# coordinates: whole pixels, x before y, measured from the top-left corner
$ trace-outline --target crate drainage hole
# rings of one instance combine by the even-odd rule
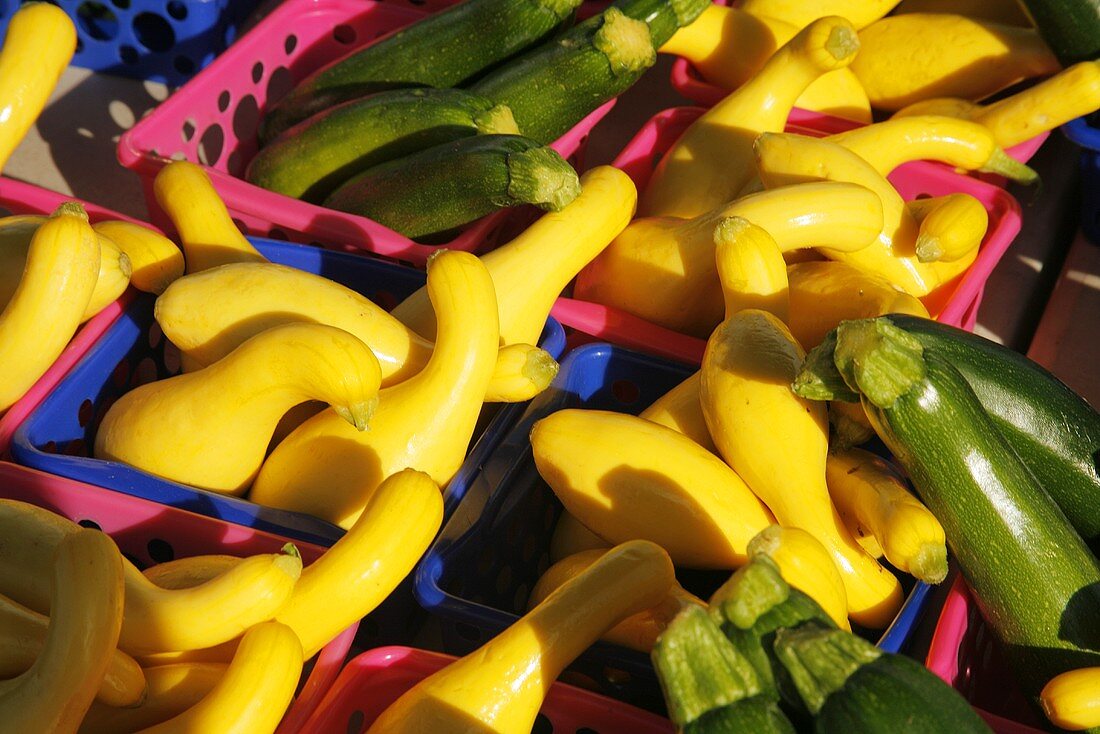
[[[138,13],[133,22],[133,28],[135,36],[142,45],[153,52],[161,53],[171,50],[176,44],[175,33],[168,21],[159,15],[148,12]]]
[[[360,734],[365,724],[365,716],[362,711],[356,710],[349,716],[346,730],[347,734]]]
[[[173,548],[168,542],[157,538],[155,538],[148,541],[147,546],[147,551],[151,559],[156,563],[165,563],[171,561],[175,558]]]
[[[80,29],[88,36],[93,39],[103,41],[109,41],[117,37],[119,29],[118,19],[112,10],[102,3],[89,1],[81,4],[77,9],[77,21]]]

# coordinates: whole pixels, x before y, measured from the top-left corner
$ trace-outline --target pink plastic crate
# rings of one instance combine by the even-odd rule
[[[905,199],[913,199],[923,194],[938,196],[954,192],[966,192],[979,199],[989,211],[989,227],[977,259],[962,277],[953,293],[938,314],[931,314],[940,322],[969,328],[973,327],[985,282],[1019,231],[1021,224],[1020,208],[1016,200],[1000,188],[950,171],[941,165],[919,161],[902,165],[888,177]],[[614,308],[570,298],[559,298],[552,312],[553,316],[564,325],[591,337],[688,363],[697,363],[702,357],[705,341],[669,330]],[[659,158],[702,112],[703,108],[684,107],[669,109],[653,117],[626,146],[613,163],[631,176],[640,191],[645,187]],[[799,132],[804,130],[792,124],[787,129]]]
[[[365,732],[379,715],[400,695],[421,680],[455,660],[452,656],[404,647],[384,647],[367,652],[349,661],[324,699],[301,729],[299,734],[330,734],[334,732],[357,734]],[[672,734],[675,730],[669,720],[585,690],[554,682],[533,731],[548,734]]]
[[[0,456],[7,456],[13,434],[19,426],[123,312],[132,295],[128,290],[119,300],[111,304],[81,327],[56,361],[22,398],[0,417]],[[80,201],[94,222],[106,219],[121,220],[144,224],[122,214],[14,179],[0,178],[0,207],[13,214],[50,214],[64,201]]]
[[[680,94],[701,106],[710,107],[728,95],[730,91],[704,81],[692,64],[682,57],[674,61],[670,75],[672,87]],[[823,135],[832,134],[862,126],[861,122],[796,108],[792,113],[790,121]],[[1025,164],[1036,152],[1049,135],[1049,131],[1040,134],[1007,150],[1008,154]],[[983,180],[1003,187],[1006,182],[1003,177],[984,174],[974,174]]]
[[[987,721],[997,734],[1041,734],[1045,729],[1037,714],[1029,705],[1011,675],[1007,664],[1001,659],[998,644],[986,627],[972,596],[961,575],[957,575],[942,609],[926,659],[926,666],[961,693]]]
[[[174,158],[201,163],[236,221],[248,234],[370,252],[421,265],[440,247],[420,244],[369,219],[307,203],[248,184],[241,177],[258,148],[256,133],[261,111],[314,70],[377,37],[424,17],[424,13],[401,5],[362,0],[287,0],[215,61],[121,137],[117,153],[121,163],[141,176],[151,220],[168,230],[171,226],[156,204],[151,185],[158,171]],[[467,226],[457,238],[442,246],[469,251],[484,251],[529,222],[531,211],[521,208],[499,211]],[[614,99],[593,112],[551,146],[578,167],[589,131],[614,105]]]
[[[285,538],[55,476],[0,461],[0,497],[29,503],[52,511],[84,526],[98,528],[112,537],[122,552],[140,568],[177,558],[209,554],[248,555],[277,552],[287,542]],[[345,658],[355,632],[354,626],[340,635],[319,653],[303,688],[284,719],[280,734],[297,731],[297,724],[310,715],[334,680]],[[303,542],[295,542],[305,563],[313,562],[324,552],[324,548]]]

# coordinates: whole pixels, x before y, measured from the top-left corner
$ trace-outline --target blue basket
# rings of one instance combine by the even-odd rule
[[[259,0],[49,0],[67,12],[73,20],[78,34],[77,48],[72,65],[107,73],[152,80],[175,86],[182,84],[207,65],[235,39],[237,30],[251,11],[257,6]],[[11,17],[22,2],[18,0],[0,0],[0,33],[5,33]]]
[[[444,648],[452,654],[465,654],[513,623],[525,610],[530,590],[549,565],[549,543],[562,506],[540,477],[534,463],[528,436],[534,423],[552,412],[576,406],[636,414],[695,371],[691,368],[599,342],[581,347],[569,353],[553,386],[534,400],[497,448],[416,570],[415,591],[418,601],[441,621]],[[602,693],[641,707],[659,711],[663,698],[647,656],[616,645],[597,643],[571,666],[569,674],[597,684]],[[877,643],[882,649],[896,653],[904,645],[924,610],[931,587],[906,579],[912,589],[897,618]],[[728,572],[677,571],[682,585],[706,599],[729,576]]]
[[[237,497],[228,496],[165,480],[119,463],[89,458],[97,426],[111,404],[132,387],[179,373],[179,352],[164,339],[154,321],[151,295],[139,294],[105,335],[17,430],[11,448],[14,461],[43,471],[276,534],[329,547],[345,533],[341,528],[307,514],[265,507]],[[367,296],[384,307],[390,308],[424,283],[424,272],[360,256],[254,238],[257,248],[272,261],[330,278]],[[448,513],[457,506],[470,482],[509,426],[522,414],[523,404],[488,407],[484,414],[485,427],[459,471],[445,489],[445,506]],[[543,333],[541,345],[557,358],[564,349],[564,331],[551,319]]]
[[[1068,139],[1082,148],[1080,159],[1082,200],[1081,205],[1081,226],[1084,233],[1092,243],[1100,244],[1100,129],[1089,124],[1088,117],[1080,117],[1062,126],[1062,131]]]

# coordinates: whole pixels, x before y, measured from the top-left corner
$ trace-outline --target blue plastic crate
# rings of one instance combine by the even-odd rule
[[[533,401],[522,417],[515,423],[468,488],[463,499],[416,570],[415,591],[419,603],[440,620],[446,652],[464,655],[514,622],[525,610],[530,590],[549,565],[549,542],[562,508],[559,501],[537,473],[528,436],[534,423],[552,412],[580,407],[636,414],[691,374],[695,369],[599,342],[575,349],[566,357],[554,385]],[[569,674],[596,684],[605,694],[651,710],[660,710],[663,698],[647,656],[616,645],[597,643],[571,666]],[[902,648],[923,613],[931,587],[904,577],[910,593],[896,620],[877,642],[882,649],[895,653]],[[729,576],[728,572],[680,571],[677,576],[684,586],[706,599]]]
[[[182,84],[207,65],[235,39],[238,29],[248,15],[258,4],[259,0],[50,0],[68,13],[73,20],[78,34],[78,46],[71,64],[102,72],[162,82],[174,86]],[[11,17],[22,2],[18,0],[0,0],[0,32],[5,33]]]
[[[1081,226],[1084,233],[1091,242],[1100,244],[1100,128],[1090,125],[1088,117],[1080,117],[1062,126],[1062,130],[1067,138],[1082,148],[1080,159],[1082,200],[1081,205]]]
[[[160,478],[123,464],[90,458],[96,427],[112,403],[134,386],[179,373],[178,351],[164,339],[153,318],[153,295],[139,294],[119,319],[15,433],[11,452],[16,462],[37,469],[257,529],[328,546],[345,533],[335,525],[306,514],[260,506],[245,499],[199,489]],[[272,261],[325,276],[365,295],[389,309],[424,283],[424,272],[368,258],[306,246],[252,239],[257,248]],[[486,425],[459,471],[445,489],[445,504],[448,514],[460,502],[472,477],[524,408],[522,404],[488,407],[483,416]],[[557,358],[565,345],[562,328],[551,319],[543,333],[541,345]]]

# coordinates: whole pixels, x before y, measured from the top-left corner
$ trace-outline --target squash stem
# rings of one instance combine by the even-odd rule
[[[610,7],[603,14],[603,23],[593,36],[592,45],[606,56],[613,72],[617,76],[624,74],[631,74],[653,65],[656,60],[656,53],[648,26],[645,22],[628,17],[615,7]]]
[[[922,545],[909,564],[909,570],[912,575],[919,580],[929,584],[939,584],[946,578],[948,567],[945,544],[927,543]]]
[[[1002,175],[1018,183],[1028,185],[1039,182],[1039,176],[1037,172],[1025,164],[1011,157],[1002,149],[998,147],[986,162],[979,170],[984,172]]]
[[[925,371],[922,345],[918,340],[882,318],[842,322],[837,328],[837,340],[834,355],[835,365],[849,387],[859,392],[879,408],[889,408],[916,383],[924,377]]]
[[[507,160],[509,180],[507,193],[514,203],[533,204],[552,211],[559,211],[574,200],[580,194],[580,184],[575,169],[550,147],[539,147],[509,154]]]
[[[792,390],[802,398],[818,401],[860,402],[859,394],[849,388],[838,370],[834,359],[837,337],[836,329],[828,333],[822,343],[808,353],[792,385]]]
[[[540,392],[548,387],[560,369],[558,362],[547,352],[541,349],[536,349],[529,352],[521,372]]]
[[[717,590],[708,602],[712,613],[722,621],[728,621],[738,628],[744,630],[751,628],[760,617],[776,606],[786,601],[790,593],[790,588],[781,575],[778,567],[772,559],[765,555],[754,555],[748,563],[732,575],[730,579]]]
[[[794,685],[810,713],[817,716],[830,695],[842,688],[852,674],[864,665],[879,658],[883,653],[869,643],[846,631],[809,626],[794,629],[781,629],[777,631],[774,646],[777,658],[789,674]]]
[[[944,252],[936,236],[925,234],[919,234],[915,243],[915,250],[918,260],[923,263],[927,263],[937,261],[942,258]]]
[[[475,115],[473,121],[480,134],[521,134],[510,107],[503,104],[498,104],[485,111]]]

